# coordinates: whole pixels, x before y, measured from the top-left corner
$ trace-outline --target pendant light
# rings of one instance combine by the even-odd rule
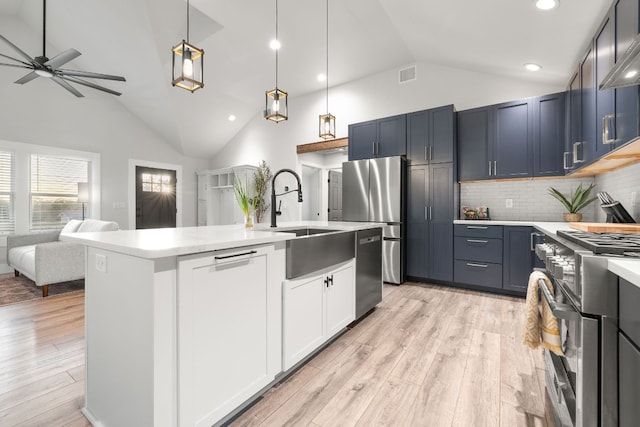
[[[328,103],[329,95],[328,97],[329,87],[329,0],[326,0],[326,81],[326,109],[327,113],[319,116],[319,136],[326,140],[335,138],[335,116],[329,113]]]
[[[278,88],[278,54],[279,46],[276,45],[275,52],[275,89],[265,92],[265,106],[264,115],[265,119],[273,121],[277,123],[288,119],[288,94]],[[278,33],[278,0],[275,0],[275,33],[276,41],[279,45]]]
[[[189,0],[187,0],[187,41],[183,39],[181,43],[172,48],[172,62],[173,74],[172,85],[185,89],[193,93],[204,86],[203,79],[203,61],[204,51],[189,43],[189,21],[190,9]]]

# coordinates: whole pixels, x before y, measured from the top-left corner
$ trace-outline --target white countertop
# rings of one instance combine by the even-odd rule
[[[529,226],[534,227],[547,234],[556,234],[556,231],[561,230],[569,230],[570,228],[567,222],[553,222],[531,221],[494,220],[454,220],[454,224],[483,225],[519,226]]]
[[[124,230],[105,232],[91,232],[66,234],[60,236],[60,240],[77,242],[90,246],[139,257],[152,259],[190,254],[284,241],[294,238],[296,234],[283,232],[289,229],[301,228],[306,227],[320,229],[337,229],[343,231],[354,231],[379,227],[386,224],[351,222],[295,221],[297,222],[284,222],[276,228],[270,228],[268,224],[259,224],[252,229],[247,229],[242,225],[208,226],[137,230]]]
[[[633,259],[611,258],[608,261],[608,269],[615,274],[637,286],[640,287],[640,260]]]

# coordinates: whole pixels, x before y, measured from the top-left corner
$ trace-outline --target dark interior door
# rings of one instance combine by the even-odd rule
[[[176,171],[137,166],[136,169],[136,229],[163,228],[176,227]]]

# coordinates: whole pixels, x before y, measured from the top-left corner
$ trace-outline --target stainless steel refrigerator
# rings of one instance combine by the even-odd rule
[[[342,197],[343,221],[353,221],[387,223],[383,229],[382,262],[383,282],[398,284],[404,282],[405,218],[405,205],[406,163],[404,157],[397,156],[373,159],[344,162],[342,170],[343,176]]]

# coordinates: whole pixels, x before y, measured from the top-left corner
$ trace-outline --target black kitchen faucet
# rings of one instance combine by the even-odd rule
[[[303,200],[302,195],[301,182],[300,178],[296,172],[290,169],[282,169],[277,172],[273,175],[271,186],[272,186],[271,199],[271,227],[277,227],[276,222],[276,197],[296,191],[298,192],[298,201],[300,204]],[[275,193],[275,181],[278,175],[284,172],[287,172],[293,175],[296,179],[298,184],[298,188],[293,190],[288,191],[278,194]]]

